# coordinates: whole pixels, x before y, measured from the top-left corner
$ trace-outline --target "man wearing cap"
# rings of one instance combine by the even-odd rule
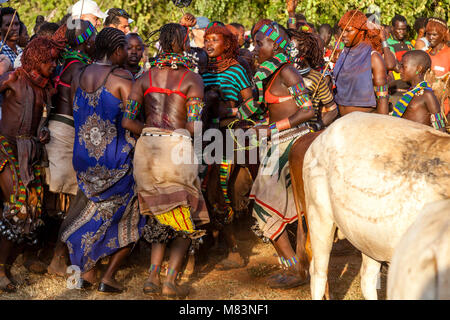
[[[96,2],[91,0],[80,0],[73,5],[71,10],[72,18],[77,19],[86,20],[90,22],[98,29],[102,24],[102,19],[106,19],[107,15],[103,12],[100,9]]]
[[[130,33],[130,24],[135,21],[131,19],[130,16],[125,10],[117,8],[112,8],[106,11],[107,16],[104,22],[104,27],[110,27],[118,29],[122,31],[126,34]]]

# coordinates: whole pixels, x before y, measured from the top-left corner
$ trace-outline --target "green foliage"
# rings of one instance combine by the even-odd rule
[[[381,20],[382,24],[388,24],[395,14],[400,14],[406,17],[409,24],[413,25],[415,18],[437,16],[449,21],[450,0],[349,0],[344,1],[322,0],[300,0],[296,11],[303,13],[309,21],[317,25],[327,23],[334,25],[347,10],[357,8],[365,12],[374,4],[381,9]],[[197,16],[205,16],[212,20],[217,20],[226,23],[239,22],[250,28],[257,21],[262,18],[269,18],[285,25],[287,20],[286,5],[286,0],[193,0],[191,7],[183,9]],[[139,33],[145,37],[153,30],[157,29],[166,23],[180,20],[183,14],[182,9],[175,7],[171,1],[167,0],[97,0],[98,5],[105,11],[112,7],[119,7],[128,11],[131,15],[139,29]],[[57,21],[65,15],[68,8],[77,0],[11,0],[8,5],[17,8],[22,19],[31,32],[37,15],[44,15],[51,21]]]

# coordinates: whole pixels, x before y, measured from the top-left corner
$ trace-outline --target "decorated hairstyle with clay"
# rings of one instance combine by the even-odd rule
[[[450,37],[449,30],[445,21],[439,18],[438,18],[432,17],[434,18],[429,18],[426,27],[426,32],[430,32],[432,29],[436,29],[437,32],[443,36],[444,36],[444,41],[446,42],[450,41]]]
[[[346,12],[340,20],[338,25],[343,31],[347,25],[356,29],[361,32],[364,32],[363,42],[365,42],[371,45],[373,49],[381,53],[382,51],[381,42],[380,31],[375,24],[370,22],[365,15],[365,14],[358,10],[351,10]]]
[[[237,36],[233,34],[230,30],[223,26],[217,25],[211,27],[207,29],[205,33],[205,38],[207,35],[216,34],[220,34],[223,36],[224,42],[224,47],[223,58],[226,59],[234,59],[237,57],[238,53],[238,43]]]
[[[37,37],[31,41],[25,48],[22,55],[21,60],[22,66],[25,71],[30,72],[33,70],[38,70],[40,65],[51,62],[53,60],[57,60],[61,49],[59,47],[53,40],[46,37]]]

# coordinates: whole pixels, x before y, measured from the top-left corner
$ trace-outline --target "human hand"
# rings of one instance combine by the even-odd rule
[[[42,144],[47,144],[50,140],[50,132],[48,128],[47,127],[43,127],[39,133],[39,139]]]
[[[286,0],[287,8],[288,13],[295,13],[296,8],[298,4],[298,0]]]
[[[195,16],[189,13],[186,13],[181,19],[180,24],[186,27],[194,27],[196,24],[196,20]]]
[[[380,29],[380,35],[381,41],[386,41],[386,40],[388,37],[389,36],[387,31],[385,27],[383,26],[381,26]]]

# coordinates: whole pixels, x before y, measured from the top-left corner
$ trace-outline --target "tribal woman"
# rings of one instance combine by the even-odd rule
[[[204,86],[201,77],[194,72],[196,65],[183,53],[189,51],[189,39],[187,28],[179,24],[170,23],[163,26],[160,30],[159,42],[162,50],[151,64],[151,68],[138,79],[133,86],[122,122],[123,127],[140,136],[137,142],[134,157],[134,175],[136,180],[141,215],[149,216],[143,237],[152,244],[150,274],[144,285],[144,293],[150,295],[160,295],[171,298],[185,298],[189,292],[186,287],[177,285],[176,281],[186,254],[192,242],[194,246],[199,244],[199,238],[205,234],[198,227],[210,222],[200,187],[200,181],[198,177],[198,162],[194,153],[193,142],[195,124],[200,124],[203,105]],[[169,263],[165,280],[161,286],[160,273],[167,243],[171,243]],[[144,123],[139,120],[141,115],[145,119]]]
[[[201,75],[205,85],[206,109],[209,115],[216,114],[209,119],[207,126],[218,126],[222,134],[223,155],[227,154],[225,137],[229,134],[227,127],[230,123],[237,119],[238,105],[243,102],[251,109],[253,108],[253,100],[251,84],[245,69],[237,60],[238,56],[238,44],[237,37],[225,26],[215,23],[207,28],[205,35],[205,49],[209,58],[206,72]],[[213,208],[212,213],[213,224],[218,230],[222,229],[229,252],[227,258],[219,263],[219,268],[224,269],[236,268],[244,266],[244,261],[239,251],[232,224],[235,215],[229,190],[230,177],[236,173],[232,171],[242,169],[233,165],[233,161],[225,157],[221,159],[216,159],[219,163],[212,164],[207,178],[208,184],[218,182],[221,192],[214,192],[213,196],[208,192],[207,200]],[[209,191],[216,190],[215,186],[209,186]]]
[[[121,125],[124,110],[133,80],[131,73],[121,68],[127,60],[125,34],[120,30],[106,27],[98,34],[95,41],[96,59],[91,65],[86,65],[72,81],[71,92],[75,130],[75,136],[73,156],[73,166],[77,175],[78,192],[68,211],[61,234],[61,239],[67,245],[72,265],[78,266],[81,271],[80,288],[89,289],[96,281],[96,265],[100,259],[110,256],[109,264],[100,281],[98,291],[104,293],[119,293],[125,290],[115,279],[115,274],[121,263],[131,251],[131,245],[138,240],[145,224],[145,217],[140,217],[133,173],[133,151],[135,140]]]
[[[339,27],[343,30],[342,40],[346,46],[340,54],[333,71],[337,92],[335,96],[335,100],[338,106],[340,114],[344,115],[350,112],[356,111],[367,112],[375,112],[383,114],[388,114],[389,108],[388,102],[389,98],[387,82],[387,73],[381,53],[381,41],[378,29],[370,27],[366,16],[360,11],[351,10],[344,14],[339,23]]]
[[[294,203],[288,158],[292,145],[301,137],[312,131],[306,123],[314,117],[314,110],[302,77],[300,73],[291,62],[292,49],[287,32],[275,22],[267,22],[263,20],[256,24],[254,28],[255,57],[260,64],[255,75],[254,79],[258,93],[258,103],[267,105],[269,113],[269,125],[258,126],[260,133],[265,133],[270,139],[262,155],[260,168],[249,197],[254,200],[253,216],[257,221],[257,233],[270,240],[278,253],[280,264],[286,269],[268,280],[269,287],[286,289],[301,285],[307,281],[308,271],[305,267],[308,263],[306,255],[297,256],[289,241],[286,226],[299,220],[296,208]],[[240,106],[238,115],[244,118],[250,114],[245,106]]]
[[[438,18],[430,18],[427,23],[426,30],[427,37],[430,42],[430,49],[427,51],[431,58],[431,69],[434,76],[434,81],[430,82],[430,84],[436,94],[440,98],[441,108],[443,113],[448,116],[450,113],[450,106],[449,102],[450,92],[450,48],[447,44],[450,39],[450,33],[445,21]]]
[[[72,164],[73,151],[75,132],[72,106],[70,102],[71,88],[71,82],[82,67],[92,62],[91,60],[95,53],[95,40],[97,32],[95,28],[90,22],[82,20],[71,20],[66,24],[70,23],[72,28],[67,28],[65,34],[67,41],[67,45],[61,55],[63,60],[62,66],[62,70],[56,78],[55,84],[57,92],[53,98],[53,104],[55,109],[49,116],[50,141],[46,146],[49,162],[49,166],[46,170],[46,181],[49,186],[49,191],[59,196],[59,211],[64,215],[67,211],[67,203],[74,199],[78,188],[76,174]],[[66,275],[66,262],[68,256],[66,247],[64,243],[60,241],[58,236],[53,258],[47,270],[51,274],[62,276]]]
[[[296,31],[289,28],[288,32],[294,45],[298,52],[295,58],[294,64],[299,71],[303,78],[305,85],[308,90],[314,108],[315,114],[310,123],[315,123],[316,131],[320,130],[324,126],[328,126],[338,116],[337,108],[332,94],[325,78],[318,71],[324,64],[323,51],[318,42],[316,36],[312,33],[301,31]]]
[[[45,121],[53,92],[51,85],[50,78],[56,67],[56,63],[59,56],[60,48],[55,42],[48,38],[37,37],[27,45],[21,58],[23,67],[18,68],[13,72],[6,73],[0,77],[0,92],[5,94],[2,106],[2,118],[0,122],[0,182],[1,194],[0,235],[0,290],[13,293],[16,289],[10,277],[10,268],[14,261],[14,252],[22,244],[37,244],[43,222],[41,218],[43,197],[43,174],[41,165],[42,145],[48,143],[50,136],[48,130],[45,126]]]

